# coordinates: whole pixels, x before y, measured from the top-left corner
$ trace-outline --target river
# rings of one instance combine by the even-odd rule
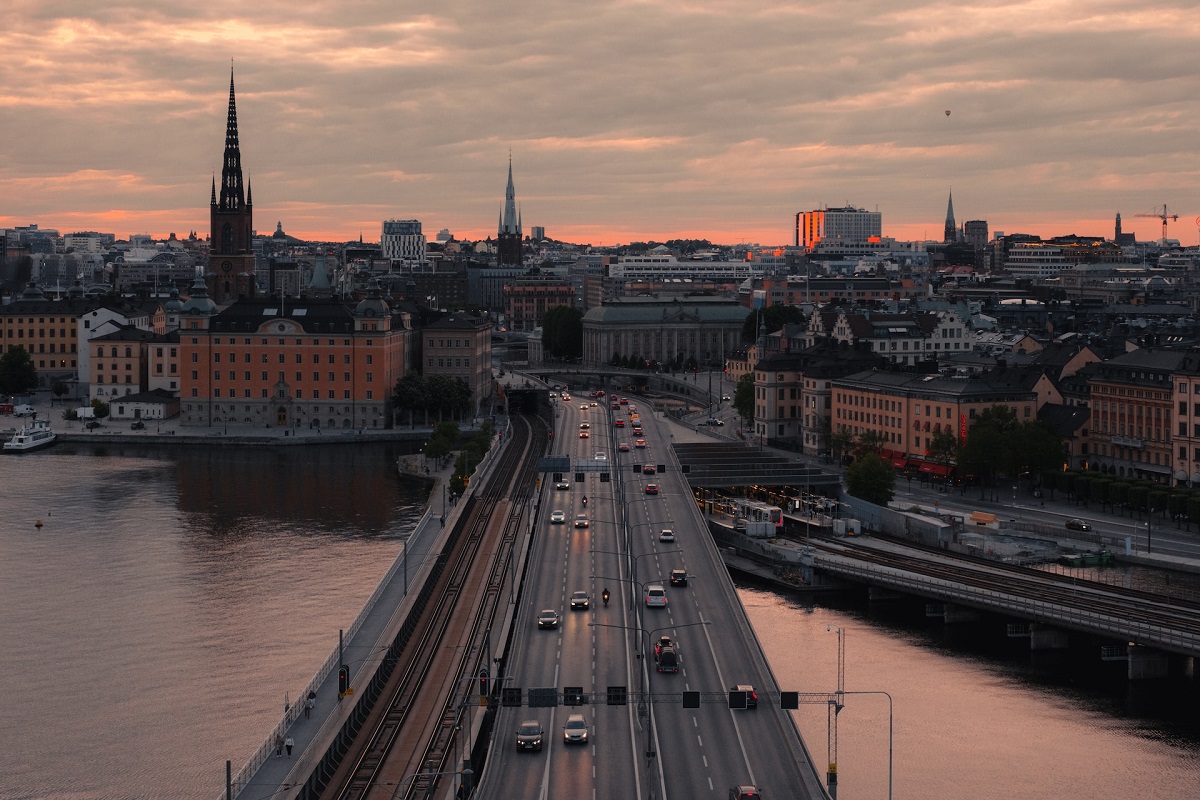
[[[166,449],[62,444],[45,453],[0,459],[0,702],[0,798],[76,800],[147,798],[215,800],[222,791],[226,758],[238,769],[337,643],[338,629],[351,623],[420,515],[425,489],[402,481],[394,469],[396,450],[388,445],[252,449],[219,446]],[[836,628],[843,630],[847,692],[890,692],[895,700],[895,797],[946,800],[962,798],[1189,797],[1200,784],[1200,739],[1195,688],[1189,680],[1130,686],[1111,672],[1055,657],[1032,659],[1014,641],[952,629],[842,599],[810,606],[795,597],[748,585],[739,591],[783,687],[825,693],[836,687]],[[881,694],[849,695],[839,718],[840,800],[887,797],[887,701]],[[824,765],[826,705],[804,705],[798,715],[810,752]]]

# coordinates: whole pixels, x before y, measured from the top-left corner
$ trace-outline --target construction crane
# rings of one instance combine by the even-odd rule
[[[1162,223],[1162,244],[1165,244],[1167,239],[1168,221],[1178,221],[1179,215],[1169,213],[1165,203],[1160,214],[1157,207],[1153,208],[1153,213],[1143,213],[1133,215],[1136,217],[1151,218],[1149,217],[1160,219]]]

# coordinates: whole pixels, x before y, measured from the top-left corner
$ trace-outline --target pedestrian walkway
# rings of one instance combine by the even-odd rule
[[[294,798],[322,760],[350,713],[357,697],[352,693],[339,700],[339,653],[332,652],[308,686],[304,687],[264,742],[232,779],[232,795],[243,800]],[[447,459],[447,466],[430,471],[431,488],[425,512],[394,563],[356,619],[345,632],[342,663],[348,664],[351,689],[373,674],[396,635],[431,563],[430,554],[439,552],[442,531],[452,527],[463,504],[453,502],[443,490],[453,474],[453,459]],[[480,468],[486,471],[492,459],[491,452]]]

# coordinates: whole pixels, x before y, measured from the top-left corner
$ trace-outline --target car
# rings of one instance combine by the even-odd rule
[[[650,464],[645,464],[642,471],[646,475],[652,475],[656,474],[656,469],[654,465]]]
[[[606,461],[607,457],[606,453],[602,452],[597,452],[593,457],[594,460],[601,461]]]
[[[559,619],[558,613],[552,609],[545,609],[540,611],[537,617],[537,625],[539,629],[553,629],[558,627]]]
[[[85,429],[92,430],[97,429],[101,427],[101,423],[97,421],[93,420],[89,420],[85,425]]]
[[[561,524],[565,523],[565,513],[561,510],[556,510],[551,511],[550,520],[550,524]]]
[[[618,428],[625,428],[625,421],[622,419],[616,419],[614,425]]]
[[[618,445],[618,452],[630,452],[630,444],[623,442]]]
[[[598,403],[596,402],[591,402],[590,405],[590,407],[594,408],[598,407]]]
[[[585,430],[579,432],[578,437],[581,439],[586,439],[590,438],[589,432]]]
[[[141,430],[145,429],[145,423],[141,420],[136,420],[131,423],[131,430]]]
[[[635,439],[634,445],[636,448],[643,449],[646,447],[646,441],[643,439]]]
[[[521,751],[529,750],[541,752],[543,744],[543,730],[541,724],[536,720],[525,720],[518,726],[516,734],[516,750]]]
[[[570,598],[570,608],[573,610],[587,610],[590,606],[590,599],[588,594],[584,591],[574,591]]]
[[[582,430],[589,430],[590,428],[590,423],[588,422],[581,422],[579,425],[579,429]]]
[[[741,684],[731,687],[731,692],[745,692],[745,707],[748,709],[753,709],[757,707],[758,703],[758,696],[753,686],[746,684]]]
[[[620,405],[627,405],[629,404],[629,400],[625,397],[621,397],[619,401]]]
[[[646,588],[645,598],[644,602],[647,607],[666,607],[668,603],[665,588],[660,584],[649,584]]]
[[[731,396],[727,395],[722,395],[721,400],[724,401],[729,401],[731,400]]]
[[[659,536],[659,542],[675,542],[675,536],[672,529],[661,529]]]
[[[570,483],[566,481],[558,481],[555,486],[556,490],[570,490]]]
[[[1064,526],[1068,529],[1082,531],[1089,531],[1092,529],[1090,524],[1078,518],[1067,519]]]
[[[732,787],[729,791],[729,800],[761,800],[762,796],[754,785],[740,785]]]
[[[644,431],[640,425],[634,425],[631,429],[632,435],[639,436],[644,434]]]
[[[567,393],[563,392],[560,398],[564,401],[569,401],[571,400],[571,396]]]
[[[659,673],[677,673],[679,670],[679,660],[677,652],[673,646],[668,646],[661,649],[656,658],[656,668]]]
[[[580,410],[585,411],[587,411],[590,407],[590,405],[586,403],[579,405]]]
[[[587,514],[583,513],[575,515],[574,524],[574,528],[589,528],[590,524]]]
[[[659,495],[659,489],[656,484],[651,483],[646,485],[644,490],[646,495]]]
[[[615,401],[610,404],[610,409],[615,410],[619,409],[619,404]]]
[[[588,726],[582,714],[570,714],[567,719],[563,727],[563,732],[564,744],[586,744],[588,740]]]
[[[724,421],[717,418],[709,418],[706,423],[710,426],[724,426]]]
[[[686,587],[688,584],[688,573],[682,569],[672,569],[669,576],[669,584],[672,586]]]

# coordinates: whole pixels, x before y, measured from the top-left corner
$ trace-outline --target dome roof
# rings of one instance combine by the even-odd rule
[[[354,316],[381,317],[387,315],[390,311],[390,307],[382,297],[378,281],[372,281],[366,297],[356,307]]]

